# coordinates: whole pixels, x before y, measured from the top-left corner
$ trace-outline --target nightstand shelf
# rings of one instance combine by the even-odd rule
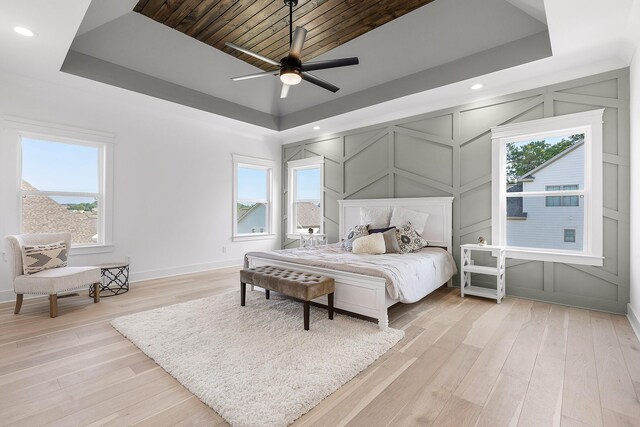
[[[505,296],[505,272],[506,270],[505,249],[499,246],[487,245],[483,246],[476,244],[466,244],[461,246],[461,296],[464,298],[465,294],[494,299],[499,303]],[[476,266],[471,256],[473,251],[481,251],[490,252],[496,254],[497,259],[496,266]],[[487,288],[471,285],[471,273],[496,276],[496,289]]]

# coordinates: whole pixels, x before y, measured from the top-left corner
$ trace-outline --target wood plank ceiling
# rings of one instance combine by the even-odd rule
[[[278,61],[287,55],[289,44],[289,10],[282,0],[140,0],[133,10],[159,22],[173,28],[262,69],[269,70],[274,68],[259,60],[226,47],[224,43],[229,41]],[[302,26],[309,31],[303,51],[303,61],[308,61],[363,34],[433,1],[429,0],[300,0],[293,14],[294,26]]]

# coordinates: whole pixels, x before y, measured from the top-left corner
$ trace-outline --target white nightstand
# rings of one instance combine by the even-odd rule
[[[327,234],[299,234],[300,244],[300,248],[312,248],[317,246],[326,244],[327,240]]]
[[[499,246],[487,245],[483,246],[476,244],[463,244],[461,247],[461,294],[462,298],[466,294],[495,299],[499,304],[505,296],[505,272],[506,268],[505,261],[505,249]],[[481,251],[497,253],[497,262],[495,267],[474,265],[471,255],[472,251]],[[476,273],[496,276],[496,290],[471,285],[471,273]]]

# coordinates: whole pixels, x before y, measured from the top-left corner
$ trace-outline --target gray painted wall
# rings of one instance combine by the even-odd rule
[[[625,313],[629,294],[629,84],[628,68],[468,105],[461,106],[316,139],[283,145],[283,217],[286,225],[287,161],[319,155],[325,155],[324,210],[325,232],[329,234],[330,241],[338,241],[338,199],[402,197],[454,196],[453,217],[454,255],[459,262],[459,244],[476,242],[479,235],[491,237],[491,149],[490,128],[494,126],[595,109],[604,107],[604,214],[603,218],[605,263],[603,267],[596,267],[538,261],[508,260],[507,294],[540,300],[619,313]],[[284,247],[293,247],[298,243],[283,236]],[[478,263],[492,261],[475,257]],[[484,277],[474,277],[475,284]]]

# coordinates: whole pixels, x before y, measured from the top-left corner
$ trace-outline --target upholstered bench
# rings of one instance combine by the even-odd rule
[[[333,278],[316,274],[303,272],[272,266],[261,266],[254,268],[241,270],[240,274],[241,290],[241,306],[245,306],[247,284],[258,286],[265,289],[266,299],[270,299],[270,291],[274,291],[304,301],[304,329],[309,331],[309,321],[310,301],[326,294],[328,298],[328,315],[329,319],[333,319],[335,282]]]

